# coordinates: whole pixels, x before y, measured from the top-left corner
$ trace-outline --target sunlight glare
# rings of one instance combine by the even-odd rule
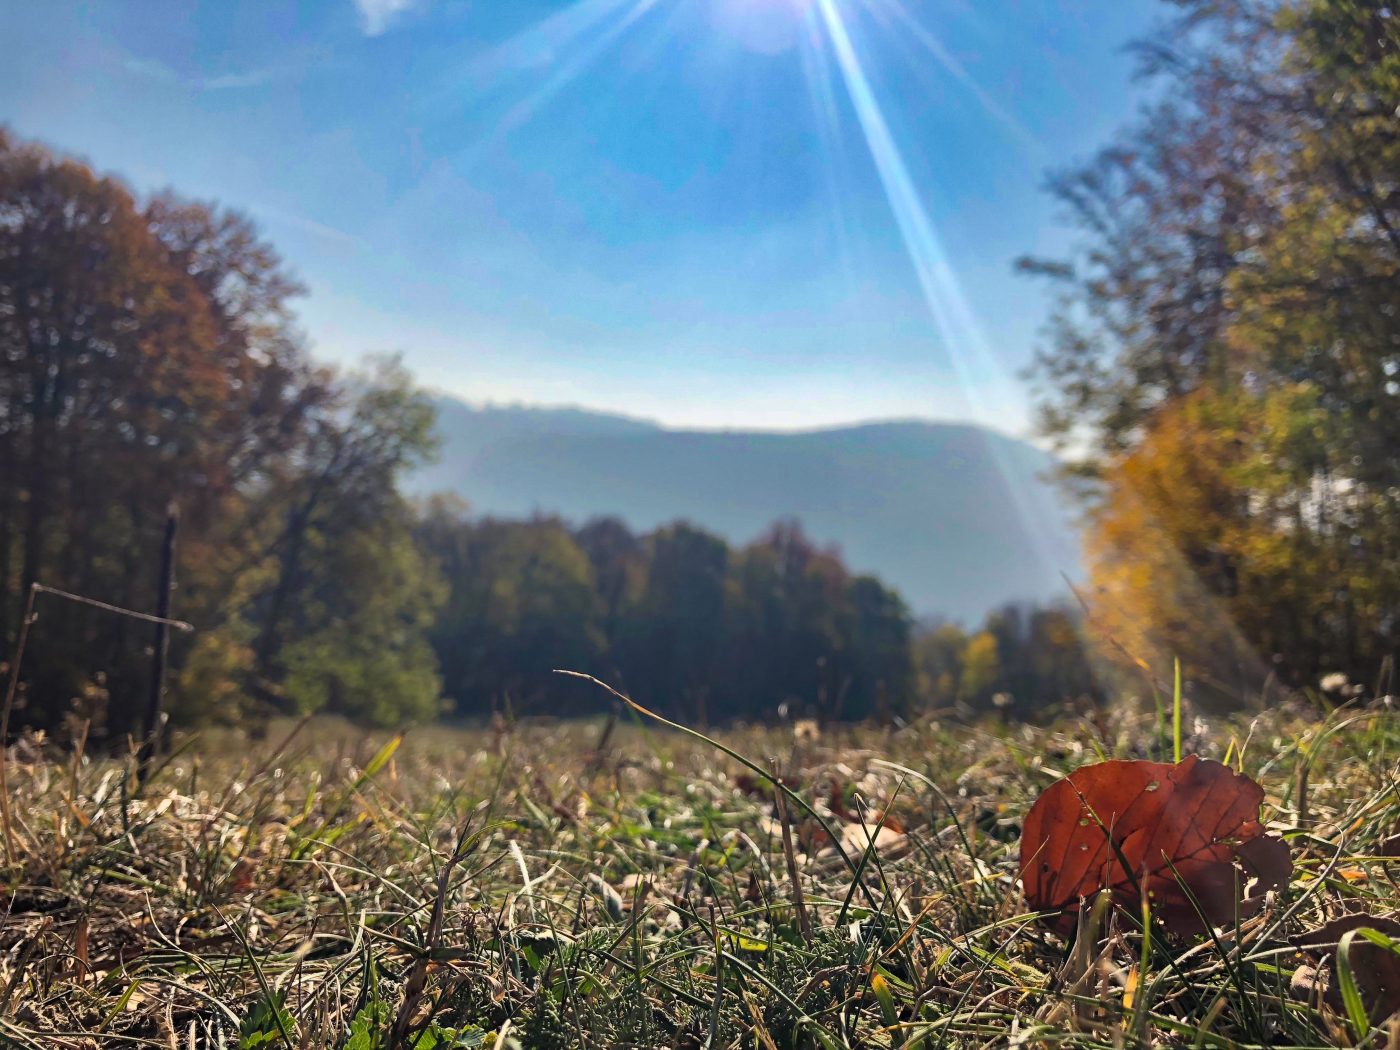
[[[1003,378],[1007,370],[991,351],[944,250],[942,241],[923,203],[866,74],[836,0],[813,0],[836,57],[836,61],[926,302],[933,317],[946,354],[974,418],[986,422],[997,418],[978,390],[983,383]],[[989,446],[1003,477],[1003,482],[1044,564],[1056,564],[1024,494],[1010,480],[1014,475],[995,442]]]
[[[800,42],[802,14],[812,0],[712,0],[711,18],[725,34],[749,51],[771,56],[786,53]]]
[[[478,57],[466,70],[466,77],[480,91],[496,88],[506,82],[523,80],[533,81],[533,87],[504,113],[490,133],[474,146],[478,152],[531,120],[545,106],[594,64],[615,42],[661,0],[577,0],[573,4],[522,31]],[[459,82],[452,90],[462,90]]]
[[[967,69],[936,35],[914,16],[902,0],[874,0],[872,8],[888,16],[898,23],[898,31],[907,34],[910,40],[933,58],[944,71],[971,93],[985,112],[1004,128],[1035,158],[1039,158],[1045,153],[1040,143],[1019,119],[996,100],[974,79]]]

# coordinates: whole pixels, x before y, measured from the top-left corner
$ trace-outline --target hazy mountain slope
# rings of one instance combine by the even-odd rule
[[[439,422],[444,442],[442,461],[414,479],[418,491],[455,490],[479,513],[506,516],[556,512],[577,522],[599,514],[616,514],[640,531],[677,519],[686,519],[738,542],[750,540],[778,517],[795,516],[818,542],[837,544],[853,569],[875,573],[902,591],[915,610],[974,621],[996,604],[1015,599],[1042,600],[1064,594],[1063,574],[1078,572],[1078,542],[1066,508],[1042,476],[1054,463],[1034,446],[970,425],[896,421],[799,433],[671,431],[646,422],[570,409],[475,408],[444,398]]]

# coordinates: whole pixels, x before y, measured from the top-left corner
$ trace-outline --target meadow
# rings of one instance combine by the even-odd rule
[[[1248,772],[1265,788],[1264,823],[1289,841],[1294,876],[1255,916],[1202,938],[1175,938],[1103,907],[1086,913],[1071,944],[1028,912],[1017,881],[1021,821],[1036,795],[1072,768],[1110,756],[1170,759],[1174,741],[1160,718],[1123,708],[1037,727],[988,721],[966,726],[927,717],[904,727],[732,727],[705,739],[639,718],[414,729],[403,736],[365,733],[329,719],[274,725],[257,741],[230,729],[183,737],[142,787],[133,763],[25,739],[9,751],[4,923],[0,927],[0,1044],[25,1048],[148,1047],[723,1047],[1204,1046],[1400,1046],[1400,1026],[1383,1027],[1385,951],[1364,959],[1355,942],[1345,992],[1362,989],[1362,1006],[1323,987],[1330,960],[1299,954],[1299,935],[1345,913],[1384,917],[1396,910],[1399,723],[1389,707],[1273,711],[1187,722],[1183,747]]]

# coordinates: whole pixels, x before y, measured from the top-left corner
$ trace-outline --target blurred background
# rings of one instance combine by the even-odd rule
[[[1400,22],[1378,0],[518,0],[326,0],[284,4],[0,2],[0,500],[0,651],[8,655],[10,724],[117,739],[142,731],[153,691],[176,724],[258,724],[270,716],[323,710],[366,723],[597,711],[607,697],[554,669],[585,671],[683,721],[1027,717],[1167,699],[1178,686],[1201,708],[1388,696],[1400,641]],[[148,623],[33,586],[190,622],[166,643]]]

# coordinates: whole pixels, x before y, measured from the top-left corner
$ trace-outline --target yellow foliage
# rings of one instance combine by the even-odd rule
[[[1201,396],[1160,412],[1139,446],[1112,464],[1105,475],[1105,498],[1092,517],[1086,539],[1091,585],[1088,597],[1093,626],[1105,648],[1145,666],[1163,681],[1177,656],[1195,674],[1227,691],[1262,680],[1259,658],[1242,639],[1228,595],[1240,545],[1240,509],[1247,496],[1232,481],[1231,468],[1240,455],[1240,438],[1210,418],[1213,407]]]

